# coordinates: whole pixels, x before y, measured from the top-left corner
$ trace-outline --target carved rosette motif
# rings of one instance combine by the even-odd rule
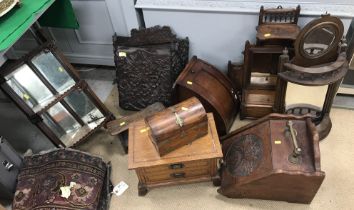
[[[252,134],[248,134],[239,137],[235,139],[235,140],[231,145],[226,154],[225,159],[227,171],[233,176],[247,176],[253,172],[259,165],[262,159],[263,153],[263,147],[262,140],[257,136]]]

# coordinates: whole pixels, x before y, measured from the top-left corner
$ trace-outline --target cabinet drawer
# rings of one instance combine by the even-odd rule
[[[175,181],[202,176],[207,176],[211,174],[210,169],[211,168],[210,164],[210,160],[203,160],[201,161],[195,161],[183,163],[178,163],[153,167],[145,168],[143,169],[145,178],[147,182],[154,182],[171,181]]]
[[[249,119],[259,118],[263,117],[273,112],[273,108],[272,106],[258,105],[242,105],[241,110],[242,108],[242,116],[245,118],[251,118]]]
[[[149,167],[145,168],[144,169],[145,172],[151,174],[167,172],[172,172],[179,169],[187,170],[191,169],[204,167],[205,168],[209,167],[210,163],[210,160],[200,160],[198,161],[182,162],[172,163],[174,164],[169,164],[158,166]]]
[[[170,171],[169,173],[151,174],[145,174],[146,181],[149,183],[154,182],[178,181],[183,180],[190,178],[195,178],[203,176],[210,176],[210,170],[207,168],[200,168],[202,169],[186,170],[182,170]]]
[[[244,96],[243,94],[244,100],[243,98],[243,103],[251,105],[258,105],[273,106],[275,99],[275,91],[273,90],[262,90],[254,89],[256,90],[250,89],[243,91]]]

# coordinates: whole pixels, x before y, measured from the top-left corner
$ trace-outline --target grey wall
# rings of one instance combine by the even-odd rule
[[[347,29],[354,14],[354,1],[341,0],[341,3],[346,2],[350,5],[332,4],[339,2],[332,0],[315,0],[310,3],[301,3],[302,1],[298,1],[295,3],[286,3],[287,1],[243,1],[231,0],[227,1],[223,0],[218,1],[214,0],[206,0],[202,1],[194,0],[137,0],[136,8],[142,8],[146,27],[157,25],[170,25],[178,35],[183,37],[188,36],[190,41],[190,56],[196,55],[214,65],[225,73],[228,60],[239,62],[243,60],[243,53],[245,41],[248,40],[255,43],[256,29],[258,22],[258,15],[260,6],[265,4],[265,7],[275,7],[280,4],[286,7],[296,7],[300,2],[302,15],[298,23],[301,27],[321,14],[327,11],[334,15],[341,16],[345,27]],[[315,2],[327,2],[321,4]]]
[[[46,28],[47,33],[55,40],[58,46],[63,52],[71,63],[75,63],[114,66],[113,55],[112,36],[116,33],[123,36],[128,36],[131,29],[139,27],[139,20],[134,5],[134,0],[71,0],[72,5],[79,23],[80,28],[76,30],[68,29]],[[26,33],[14,46],[6,55],[10,58],[18,58],[36,47],[36,43],[30,33]]]

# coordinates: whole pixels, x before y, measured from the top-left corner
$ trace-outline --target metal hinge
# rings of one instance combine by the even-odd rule
[[[11,163],[6,160],[5,159],[2,163],[5,168],[5,169],[9,171],[13,168],[14,164]]]
[[[28,117],[29,120],[34,124],[36,124],[44,120],[39,116],[41,115],[35,114],[33,115]]]
[[[0,85],[6,82],[6,79],[4,77],[0,77]]]
[[[236,101],[238,100],[238,97],[236,92],[232,89],[231,88],[231,93]]]

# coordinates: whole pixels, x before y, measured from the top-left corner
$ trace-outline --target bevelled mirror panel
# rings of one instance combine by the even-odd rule
[[[69,133],[73,131],[74,131],[80,127],[80,125],[70,113],[59,103],[58,103],[52,107],[47,111],[48,113],[54,121],[55,122],[66,132],[64,133]]]
[[[303,49],[306,54],[311,57],[314,56],[318,56],[323,54],[330,48],[334,41],[336,37],[336,28],[332,25],[327,24],[326,26],[316,28],[308,32],[307,36],[305,38],[304,42]]]
[[[293,106],[297,104],[307,104],[318,107],[321,111],[322,110],[326,96],[328,87],[328,85],[322,86],[305,86],[296,84],[289,82],[288,82],[285,101],[286,107],[286,109]]]
[[[7,84],[15,91],[17,95],[25,101],[27,105],[33,108],[38,105],[44,103],[54,96],[38,77],[31,69],[28,65],[24,64],[16,70],[4,78],[7,80]]]
[[[90,99],[85,93],[84,91],[79,90],[75,90],[72,92],[64,99],[75,112],[81,117],[82,121],[86,124],[88,124],[99,119],[104,118],[104,116],[101,112]]]
[[[57,59],[51,52],[41,52],[39,55],[35,56],[32,60],[32,62],[35,66],[51,85],[55,88],[57,92],[62,93],[64,92],[74,85],[75,85],[75,81],[73,80],[66,70]]]

